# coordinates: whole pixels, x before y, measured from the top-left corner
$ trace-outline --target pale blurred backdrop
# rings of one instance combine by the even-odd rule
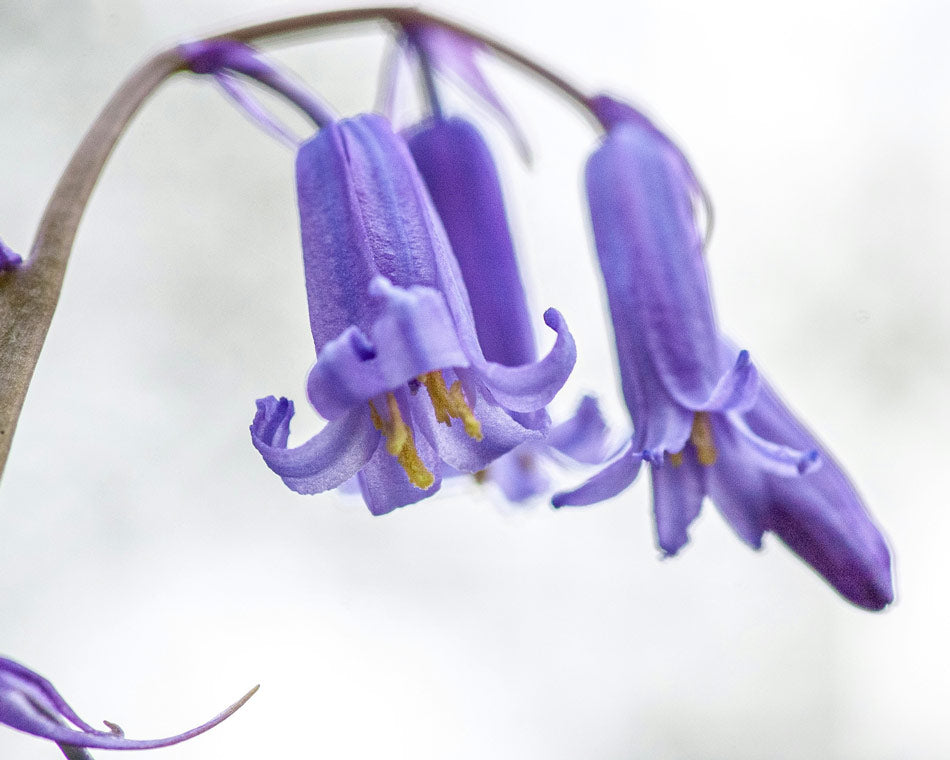
[[[507,508],[493,490],[460,480],[435,499],[374,519],[354,496],[295,496],[264,466],[247,435],[256,397],[274,393],[298,400],[298,434],[320,427],[302,392],[312,356],[301,270],[291,153],[241,118],[209,81],[177,76],[146,106],[107,167],[80,229],[63,296],[30,392],[0,491],[0,651],[46,674],[87,721],[110,719],[136,739],[172,734],[204,721],[256,683],[262,690],[238,715],[203,738],[154,753],[165,760],[216,758],[591,760],[924,759],[950,756],[948,477],[950,301],[947,297],[950,187],[950,12],[942,2],[586,0],[582,4],[432,1],[424,7],[469,23],[543,60],[587,89],[605,88],[638,101],[682,142],[715,199],[717,222],[708,259],[722,323],[847,466],[894,548],[898,602],[877,616],[852,608],[774,539],[758,554],[743,546],[708,503],[682,556],[661,562],[654,547],[646,477],[611,503],[574,511]],[[254,0],[0,0],[0,236],[16,250],[27,251],[48,194],[88,125],[125,75],[150,53],[188,37],[332,5]],[[568,410],[584,392],[597,391],[621,430],[626,429],[582,204],[581,170],[595,137],[579,116],[530,80],[494,64],[489,69],[534,146],[535,166],[527,171],[490,118],[482,121],[500,159],[536,319],[549,304],[563,310],[581,349],[578,368],[554,410]],[[270,47],[346,114],[370,108],[385,37],[372,25]],[[0,759],[57,758],[55,745],[0,729]]]

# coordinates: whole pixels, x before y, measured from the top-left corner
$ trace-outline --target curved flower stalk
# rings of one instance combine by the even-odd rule
[[[460,269],[472,307],[478,339],[486,359],[508,366],[528,365],[538,360],[526,297],[507,220],[499,177],[488,146],[474,126],[458,117],[444,119],[436,116],[412,129],[407,138],[408,146],[443,224]],[[594,397],[585,397],[573,417],[551,429],[544,440],[527,441],[488,465],[482,476],[497,483],[510,501],[519,502],[549,490],[549,480],[540,463],[544,459],[566,464],[574,463],[599,464],[605,459],[607,430]],[[547,426],[547,413],[539,409],[532,421],[521,420],[531,427]]]
[[[544,320],[558,334],[553,349],[540,361],[511,367],[487,360],[480,346],[468,297],[444,232],[406,146],[383,117],[366,115],[330,124],[298,151],[297,181],[308,300],[317,360],[308,378],[308,399],[329,424],[316,436],[298,448],[286,448],[293,405],[285,399],[261,398],[251,430],[253,441],[269,466],[295,491],[312,494],[334,488],[356,474],[369,511],[379,515],[429,496],[440,487],[442,462],[463,472],[476,472],[519,444],[542,436],[537,415],[566,381],[575,361],[574,343],[559,312],[549,308]]]
[[[704,497],[708,494],[738,535],[756,549],[760,547],[764,531],[774,532],[851,602],[869,609],[881,609],[893,599],[888,548],[849,481],[824,449],[792,416],[773,391],[761,381],[747,354],[724,340],[718,333],[702,257],[702,242],[694,216],[695,178],[678,149],[641,118],[604,119],[609,133],[588,163],[586,180],[595,241],[608,296],[617,347],[624,397],[636,431],[631,441],[603,471],[577,489],[554,496],[554,506],[591,504],[619,493],[635,479],[643,460],[651,464],[657,543],[668,556],[676,553],[688,540],[687,528],[698,514]]]
[[[287,127],[272,116],[250,93],[236,74],[240,74],[276,92],[295,105],[319,127],[336,119],[331,108],[306,87],[268,61],[257,51],[248,45],[228,39],[216,39],[180,44],[177,51],[193,73],[212,76],[228,97],[255,122],[278,139],[294,147],[298,146],[299,140]]]
[[[478,63],[478,56],[489,53],[487,46],[479,40],[441,25],[419,21],[402,23],[403,35],[386,70],[380,99],[385,113],[391,114],[399,86],[399,57],[403,56],[411,61],[417,59],[425,82],[430,105],[436,118],[442,118],[440,100],[437,95],[435,79],[437,75],[460,83],[493,113],[513,142],[518,152],[526,161],[530,159],[530,147],[517,122],[484,75]]]
[[[234,704],[208,722],[179,735],[153,740],[135,740],[125,738],[120,728],[114,724],[106,722],[109,731],[98,730],[82,720],[71,708],[48,680],[15,661],[0,656],[0,724],[50,740],[61,746],[66,756],[89,757],[83,753],[70,750],[78,747],[117,750],[135,750],[159,748],[185,741],[201,734],[216,726],[235,712],[257,691],[256,687]]]

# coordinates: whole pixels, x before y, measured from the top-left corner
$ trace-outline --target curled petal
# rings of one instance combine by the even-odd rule
[[[800,475],[813,471],[821,466],[821,456],[818,450],[814,448],[803,451],[762,438],[754,432],[738,413],[728,413],[727,417],[733,429],[737,434],[736,445],[740,447],[746,460],[755,464],[764,471],[778,475],[791,477]]]
[[[728,370],[719,380],[707,400],[701,404],[692,408],[698,411],[730,411],[743,412],[752,408],[757,398],[760,385],[759,375],[755,367],[751,362],[748,351],[740,351],[733,367]]]
[[[588,464],[602,464],[605,460],[608,431],[596,398],[588,395],[581,400],[573,416],[551,428],[545,443],[556,450],[578,462]]]
[[[495,400],[505,408],[518,412],[528,412],[537,410],[548,404],[565,383],[573,368],[576,358],[576,349],[574,341],[561,314],[551,307],[544,314],[544,322],[557,333],[555,344],[546,356],[537,362],[517,367],[508,367],[492,362],[486,362],[474,368],[480,379],[485,383]]]
[[[668,557],[674,555],[689,541],[688,528],[699,515],[705,492],[705,474],[693,451],[689,448],[683,452],[680,465],[669,463],[651,466],[654,514],[657,544]]]
[[[626,489],[637,477],[643,460],[641,453],[633,449],[632,442],[628,442],[612,459],[605,468],[577,488],[570,491],[557,493],[552,499],[552,505],[556,508],[567,506],[580,506],[592,504],[611,498]]]
[[[373,427],[368,407],[360,406],[338,419],[329,422],[325,428],[301,446],[291,449],[287,448],[290,420],[294,413],[293,403],[285,398],[277,399],[272,396],[257,401],[257,413],[250,428],[253,442],[269,467],[284,480],[285,484],[296,492],[306,494],[319,493],[338,486],[356,473],[372,456],[380,439],[379,432]]]
[[[195,737],[219,724],[237,710],[257,691],[256,687],[234,704],[208,722],[179,735],[153,740],[134,740],[125,738],[118,730],[110,732],[94,730],[81,720],[70,710],[60,711],[59,705],[65,705],[65,701],[49,686],[54,696],[49,695],[44,687],[38,686],[46,698],[36,701],[35,694],[29,689],[23,689],[21,678],[0,672],[0,722],[18,730],[68,746],[120,750],[148,749],[169,746]],[[0,662],[0,670],[6,670],[11,661],[4,659]],[[63,717],[81,728],[75,729],[61,722]]]
[[[378,277],[370,284],[370,294],[381,303],[380,312],[370,328],[368,338],[353,325],[324,346],[308,378],[308,396],[315,409],[330,421],[345,414],[352,408],[390,390],[394,390],[421,374],[447,367],[468,366],[468,360],[460,345],[455,327],[442,295],[433,288],[417,286],[402,288],[394,286],[384,277]]]

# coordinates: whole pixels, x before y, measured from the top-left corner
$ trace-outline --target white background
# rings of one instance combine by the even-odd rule
[[[263,688],[241,713],[202,739],[155,753],[162,758],[303,758],[694,759],[813,758],[874,760],[949,757],[947,486],[950,364],[946,209],[950,200],[948,12],[941,2],[586,1],[576,5],[485,0],[478,9],[447,1],[430,5],[537,56],[587,89],[606,88],[639,101],[681,140],[713,195],[718,215],[709,261],[722,323],[846,464],[895,551],[898,603],[881,615],[853,609],[774,539],[758,554],[741,545],[708,503],[680,557],[660,562],[654,549],[646,479],[610,503],[577,511],[507,508],[491,489],[458,482],[427,502],[373,519],[355,497],[292,495],[262,463],[246,433],[256,397],[273,393],[297,398],[300,435],[320,426],[302,393],[312,356],[301,273],[291,154],[242,119],[207,81],[176,77],[146,106],[110,162],[82,223],[63,293],[0,487],[0,651],[46,674],[87,720],[113,719],[138,739],[174,733],[204,720],[259,681]],[[172,3],[155,0],[1,0],[0,13],[0,237],[26,251],[49,192],[89,123],[124,76],[150,53],[186,37],[322,6],[242,0]],[[575,112],[523,77],[490,67],[536,150],[535,168],[524,171],[498,129],[485,127],[499,151],[536,320],[548,304],[562,308],[581,348],[578,368],[556,411],[595,389],[620,428],[625,427],[582,205],[581,168],[595,138]],[[278,54],[346,114],[371,107],[383,37],[369,27],[281,46]],[[2,760],[56,758],[54,745],[6,730],[0,734]]]

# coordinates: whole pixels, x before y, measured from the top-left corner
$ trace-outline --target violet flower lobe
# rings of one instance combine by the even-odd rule
[[[759,377],[748,356],[723,338],[717,329],[702,256],[702,242],[695,215],[698,182],[681,153],[643,117],[633,119],[607,98],[592,101],[609,133],[587,165],[587,188],[596,247],[606,287],[617,346],[623,393],[636,431],[629,445],[600,473],[574,491],[555,495],[554,506],[589,504],[620,493],[636,476],[642,459],[651,465],[657,544],[668,556],[676,553],[688,540],[687,528],[698,515],[705,495],[709,496],[739,536],[754,548],[760,548],[764,531],[772,531],[850,601],[867,609],[881,609],[893,599],[889,550],[845,474]]]
[[[576,359],[573,341],[558,311],[547,310],[544,321],[558,334],[553,348],[542,360],[510,368],[486,359],[479,342],[465,286],[442,227],[405,145],[382,116],[365,115],[332,123],[301,147],[296,162],[306,285],[317,360],[308,378],[308,396],[315,409],[330,422],[312,439],[298,448],[286,448],[293,403],[272,397],[258,400],[258,412],[251,427],[252,440],[269,466],[296,492],[315,493],[336,487],[356,474],[369,511],[379,515],[426,497],[439,488],[442,461],[459,471],[475,472],[524,441],[541,437],[531,413],[543,408],[564,383]]]
[[[0,723],[20,731],[53,741],[69,756],[89,757],[83,753],[72,749],[78,747],[117,750],[137,750],[164,747],[190,739],[216,726],[240,708],[256,692],[257,686],[236,703],[206,723],[179,735],[155,740],[134,740],[125,738],[117,725],[106,722],[109,731],[97,730],[82,720],[71,708],[48,680],[13,660],[0,657]]]
[[[525,292],[508,223],[500,180],[488,145],[474,126],[460,117],[442,118],[436,116],[411,129],[408,138],[408,145],[446,231],[470,299],[478,339],[486,359],[507,366],[531,364],[538,358]],[[488,465],[482,476],[497,483],[510,501],[519,502],[548,490],[549,481],[541,466],[540,459],[598,464],[604,460],[607,429],[594,398],[585,396],[574,416],[547,431],[545,439],[528,441]],[[533,413],[534,419],[515,416],[530,427],[547,427],[547,413],[542,409]]]

